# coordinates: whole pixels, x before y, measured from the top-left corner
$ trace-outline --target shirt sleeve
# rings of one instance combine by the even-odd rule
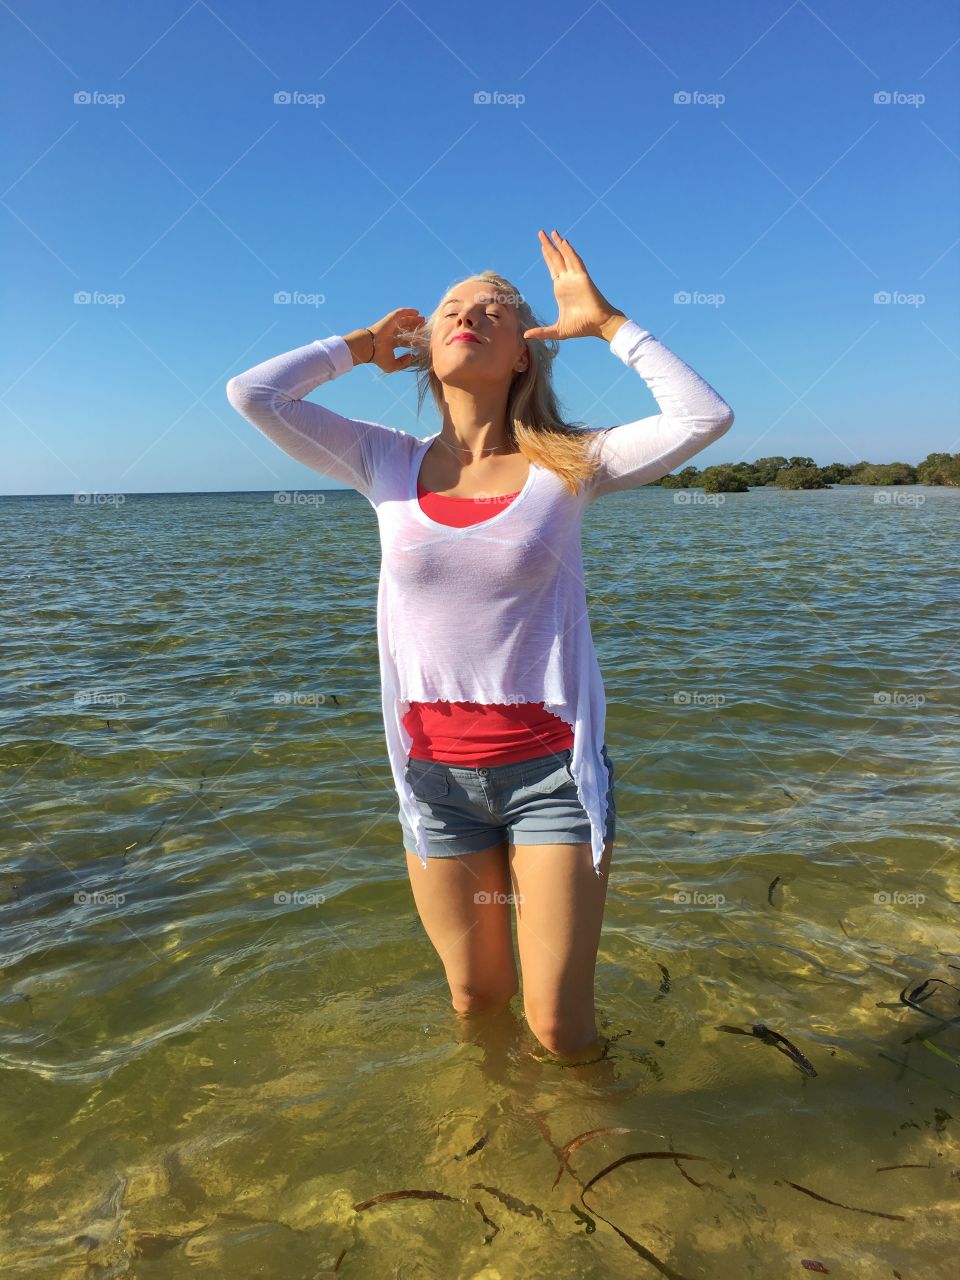
[[[359,491],[370,501],[374,477],[392,449],[397,447],[405,433],[379,424],[345,417],[303,398],[318,386],[339,376],[354,366],[350,350],[342,336],[318,340],[269,359],[230,379],[225,387],[229,403],[282,450],[310,468]]]
[[[589,502],[604,494],[642,486],[665,475],[721,437],[734,422],[734,411],[704,379],[646,330],[629,318],[617,331],[609,345],[614,354],[644,379],[654,396],[661,412],[630,423],[590,432],[597,437],[596,450],[599,456],[599,468],[588,485]]]

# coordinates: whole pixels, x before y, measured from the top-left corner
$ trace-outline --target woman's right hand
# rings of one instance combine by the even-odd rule
[[[409,339],[401,341],[399,335],[410,333],[425,324],[425,319],[416,308],[397,308],[367,329],[356,330],[344,337],[356,363],[373,363],[385,373],[403,370],[417,359],[417,353],[413,352],[399,357],[395,356],[394,349],[398,346],[411,346]],[[371,347],[373,347],[373,355],[371,360]]]

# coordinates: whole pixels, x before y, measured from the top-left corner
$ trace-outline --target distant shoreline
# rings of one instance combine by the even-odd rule
[[[702,470],[691,464],[640,487],[674,489],[702,488],[709,492],[745,492],[751,489],[775,488],[789,490],[806,490],[843,487],[915,487],[948,488],[960,487],[960,454],[932,453],[916,465],[903,462],[877,463],[862,461],[852,465],[835,463],[819,466],[809,457],[776,455],[747,462],[714,464]],[[79,506],[121,505],[125,497],[218,496],[260,494],[272,494],[277,505],[286,505],[278,495],[359,494],[352,487],[318,488],[276,486],[268,489],[188,491],[79,491],[50,494],[0,494],[0,499],[67,498]]]

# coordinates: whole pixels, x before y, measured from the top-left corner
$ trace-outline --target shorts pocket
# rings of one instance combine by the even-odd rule
[[[442,765],[430,762],[410,761],[405,769],[405,777],[415,798],[419,800],[429,800],[441,798],[449,793],[449,780]]]
[[[538,794],[551,793],[571,784],[574,780],[568,759],[560,763],[552,762],[545,762],[530,769],[524,776],[521,784],[525,790]]]

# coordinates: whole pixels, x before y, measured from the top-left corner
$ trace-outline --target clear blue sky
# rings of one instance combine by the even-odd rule
[[[150,5],[3,2],[0,28],[7,64],[0,88],[8,121],[3,180],[2,493],[142,492],[326,487],[327,480],[287,458],[230,407],[223,392],[228,377],[277,352],[371,323],[398,305],[430,310],[452,281],[491,266],[515,282],[548,322],[557,312],[536,236],[540,226],[567,234],[605,296],[683,357],[734,406],[736,424],[697,464],[798,452],[826,461],[918,461],[932,450],[960,450],[960,110],[960,9],[953,3],[825,3],[583,3],[451,5],[162,0]],[[602,427],[656,412],[651,392],[596,339],[563,343],[555,374],[567,416]],[[337,411],[425,435],[438,427],[430,404],[418,422],[413,376],[357,369],[313,395]],[[276,291],[325,296],[321,305],[276,305]],[[125,296],[122,304],[74,302],[79,292]],[[480,92],[525,96],[523,102],[474,102]],[[326,99],[275,103],[279,92]],[[678,292],[725,300],[676,303]]]

